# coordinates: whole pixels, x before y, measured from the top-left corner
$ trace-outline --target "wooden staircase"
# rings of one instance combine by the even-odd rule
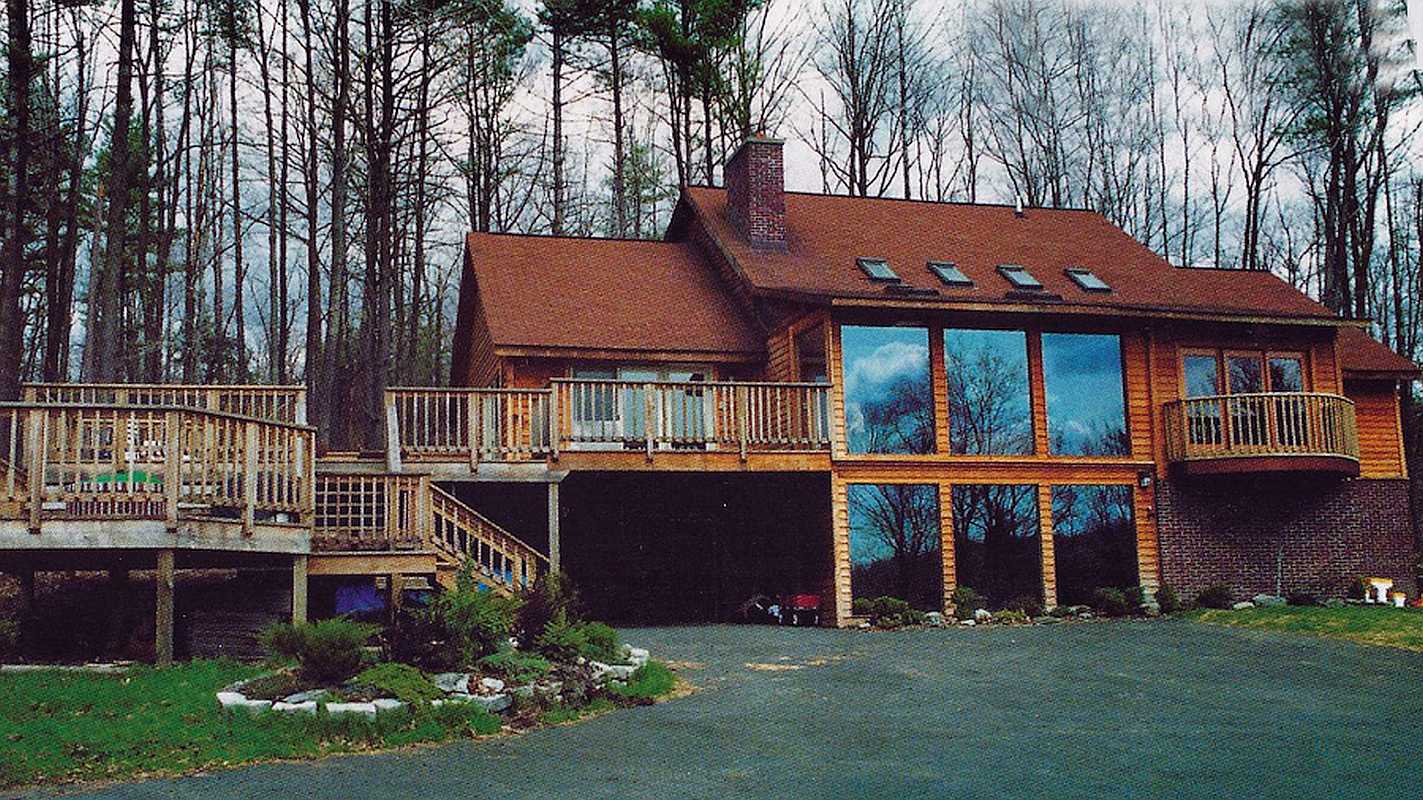
[[[461,569],[468,563],[483,587],[504,595],[516,593],[531,585],[548,567],[548,558],[430,481],[429,476],[406,474],[317,474],[313,557],[338,554],[343,557],[364,553],[426,555],[430,558],[414,560],[420,571],[430,570],[441,587],[452,588]]]

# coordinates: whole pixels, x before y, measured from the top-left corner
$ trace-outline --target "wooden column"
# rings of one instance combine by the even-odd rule
[[[931,382],[932,413],[935,429],[935,452],[947,455],[951,450],[949,425],[948,396],[946,361],[943,328],[937,324],[929,327],[929,350]]]
[[[1053,537],[1052,490],[1050,486],[1045,484],[1037,486],[1039,513],[1041,560],[1043,595],[1043,602],[1045,609],[1057,605],[1054,544]]]
[[[832,471],[831,480],[832,540],[834,571],[834,624],[838,627],[847,625],[852,615],[852,599],[848,501],[848,485]]]
[[[956,570],[954,525],[953,520],[952,485],[947,481],[939,481],[938,486],[938,497],[940,525],[943,595],[941,612],[950,616],[954,610],[952,599],[956,586]]]
[[[559,484],[555,482],[548,482],[548,546],[549,570],[555,574],[561,572],[560,516]]]
[[[308,555],[294,555],[292,567],[292,608],[291,615],[293,624],[299,624],[307,621],[308,601],[308,577],[307,573]]]
[[[172,663],[174,651],[174,595],[175,591],[174,550],[164,549],[157,552],[156,589],[155,645],[155,661],[161,667]]]
[[[389,622],[393,627],[399,617],[399,613],[403,604],[403,579],[401,574],[393,573],[388,576],[388,614]]]
[[[1036,327],[1032,327],[1027,330],[1027,340],[1031,410],[1034,432],[1034,454],[1044,457],[1050,453],[1050,433],[1048,429],[1048,414],[1045,394],[1041,329]]]

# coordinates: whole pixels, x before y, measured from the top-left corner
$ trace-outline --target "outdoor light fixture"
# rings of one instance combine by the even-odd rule
[[[1154,482],[1154,479],[1150,471],[1142,471],[1138,473],[1138,483],[1139,487],[1144,489],[1151,488]]]

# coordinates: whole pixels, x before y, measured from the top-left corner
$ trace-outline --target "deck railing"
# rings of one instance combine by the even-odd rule
[[[1357,460],[1359,452],[1357,426],[1353,401],[1341,396],[1315,393],[1255,393],[1199,397],[1170,402],[1165,407],[1168,460],[1185,461],[1254,456],[1332,456]]]
[[[28,383],[23,386],[22,398],[25,402],[44,403],[155,406],[174,406],[222,412],[286,423],[306,424],[306,391],[304,386],[161,384]]]
[[[742,452],[771,450],[816,451],[829,449],[829,386],[824,384],[768,382],[660,382],[572,379],[552,380],[556,408],[555,429],[563,446],[569,449],[587,446],[643,447],[649,454],[662,449],[727,449]]]
[[[478,574],[507,590],[518,591],[529,586],[548,569],[548,558],[439,488],[432,486],[430,495],[433,514],[433,544],[456,563],[472,565]]]
[[[430,525],[428,502],[430,484],[427,477],[418,475],[374,474],[323,474],[316,477],[315,506],[313,525],[313,551],[383,551],[420,549],[427,546]]]
[[[438,461],[469,460],[472,464],[481,461],[528,461],[543,458],[551,452],[548,424],[551,394],[550,390],[500,389],[450,389],[396,388],[386,392],[388,442],[399,442],[401,458],[412,461]]]
[[[34,530],[47,518],[155,518],[175,523],[181,517],[214,517],[240,520],[248,532],[257,520],[307,524],[312,512],[314,472],[314,433],[310,428],[219,412],[176,407],[69,403],[0,403],[0,442],[4,455],[0,462],[0,515],[28,520]]]

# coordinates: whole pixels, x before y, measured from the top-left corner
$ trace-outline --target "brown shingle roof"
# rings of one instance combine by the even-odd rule
[[[1091,307],[1330,319],[1331,312],[1266,271],[1178,269],[1093,211],[1029,208],[1021,219],[1007,206],[925,202],[796,193],[786,193],[787,246],[784,252],[753,251],[729,222],[725,190],[695,186],[684,193],[713,236],[741,267],[748,282],[757,291],[840,297],[887,297],[855,264],[857,256],[886,258],[907,285],[938,289],[942,301],[1022,302],[1004,297],[1011,286],[995,270],[998,264],[1020,263],[1065,303]],[[947,288],[925,268],[930,260],[952,261],[977,284],[972,289]],[[1109,294],[1083,290],[1062,271],[1068,267],[1087,267],[1113,287]]]
[[[467,236],[467,263],[474,272],[495,347],[521,346],[683,351],[758,354],[764,351],[764,342],[733,302],[693,245],[681,243],[476,233]]]
[[[1419,366],[1375,339],[1363,329],[1349,327],[1339,330],[1338,338],[1341,366],[1345,373],[1389,375],[1405,378],[1417,377],[1420,373]]]

